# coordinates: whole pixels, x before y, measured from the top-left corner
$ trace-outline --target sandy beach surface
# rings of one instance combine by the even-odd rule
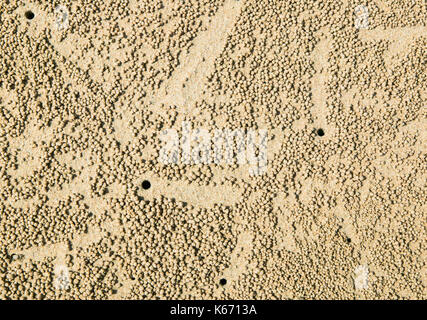
[[[272,0],[145,0],[43,1],[0,0],[0,299],[427,299],[427,156],[426,152],[427,8],[424,0],[324,0],[320,1]]]

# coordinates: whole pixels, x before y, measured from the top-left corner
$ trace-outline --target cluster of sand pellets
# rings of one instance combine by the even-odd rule
[[[33,1],[1,0],[0,13],[0,299],[427,299],[426,77],[427,11],[424,0],[324,0],[320,1],[278,0],[149,0]],[[211,132],[224,128],[267,131],[267,168],[263,174],[250,175],[247,163],[162,163],[159,158],[162,131],[173,128],[181,136],[184,122]]]

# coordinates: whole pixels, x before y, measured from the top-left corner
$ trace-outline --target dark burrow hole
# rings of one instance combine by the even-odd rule
[[[219,280],[219,284],[222,286],[226,285],[227,281],[225,278],[223,278]]]
[[[317,129],[316,134],[319,136],[324,136],[325,134],[324,130],[320,128],[321,129]]]
[[[346,238],[346,242],[349,243],[351,243],[351,239],[350,238]]]
[[[142,185],[143,189],[147,190],[148,189],[151,187],[151,183],[147,180],[144,180],[142,183]]]
[[[35,14],[31,11],[30,10],[25,12],[25,16],[28,20],[32,20],[35,16]]]

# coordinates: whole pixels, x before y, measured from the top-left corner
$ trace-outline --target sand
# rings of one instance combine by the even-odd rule
[[[426,148],[426,73],[427,11],[425,1],[377,0],[362,2],[350,0],[295,1],[247,0],[206,0],[188,1],[154,0],[62,1],[55,6],[48,2],[0,0],[0,299],[427,299]],[[215,148],[229,130],[242,135],[244,149]],[[216,151],[225,156],[216,162],[210,157]]]

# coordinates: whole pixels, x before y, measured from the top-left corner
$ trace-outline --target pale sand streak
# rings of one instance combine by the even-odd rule
[[[229,33],[233,27],[243,5],[243,1],[227,0],[222,8],[220,8],[212,20],[206,31],[200,33],[196,39],[189,53],[183,60],[170,78],[161,89],[154,100],[154,104],[163,103],[169,105],[177,105],[181,111],[189,112],[194,102],[198,101],[203,94],[203,90],[207,76],[213,71],[215,59],[220,55],[224,47]]]
[[[312,58],[314,62],[314,66],[316,73],[313,77],[312,82],[312,93],[314,108],[313,106],[312,112],[314,119],[319,126],[325,128],[326,124],[326,103],[327,93],[326,95],[327,88],[326,83],[329,75],[327,70],[328,66],[328,57],[332,46],[330,41],[327,36],[322,38],[313,51]]]
[[[408,27],[389,29],[382,29],[378,28],[370,30],[360,29],[360,36],[363,41],[377,41],[384,40],[391,41],[389,48],[384,57],[384,60],[389,71],[391,72],[396,65],[409,53],[412,42],[418,38],[423,36],[427,36],[427,28],[422,26],[417,26],[413,27]]]

